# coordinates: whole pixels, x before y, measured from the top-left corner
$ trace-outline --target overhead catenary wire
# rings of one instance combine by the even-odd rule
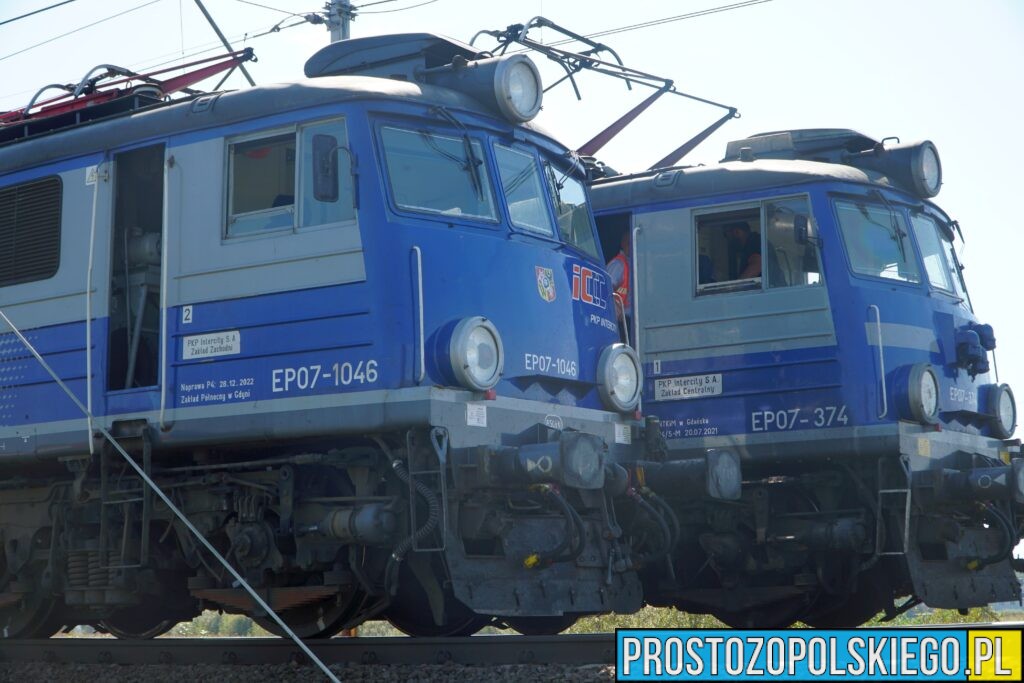
[[[745,1],[695,11],[684,14],[608,29],[584,35],[587,38],[597,38],[670,23],[748,7],[771,2],[773,0],[743,0]],[[571,43],[574,39],[565,39],[547,44],[553,46]]]
[[[0,26],[12,23],[22,19],[42,13],[47,11],[77,1],[75,0],[63,0],[63,1],[11,18],[6,20],[0,21]]]
[[[361,8],[369,5],[358,6],[353,8],[358,11],[360,15],[366,15],[392,13],[400,12],[436,3],[440,0],[427,0],[424,2],[399,8],[384,10],[376,10],[367,12],[361,11]],[[369,3],[372,4],[381,4],[379,3]]]
[[[148,1],[128,9],[66,32],[0,57],[0,61],[3,61],[73,34],[100,24],[136,11],[157,3],[162,0],[148,0]]]

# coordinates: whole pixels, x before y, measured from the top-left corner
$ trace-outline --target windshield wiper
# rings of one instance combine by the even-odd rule
[[[890,219],[890,228],[893,234],[893,240],[897,243],[902,261],[906,264],[907,260],[906,249],[904,239],[908,234],[900,228],[897,214],[894,207],[887,199],[882,192],[876,190],[873,192],[886,207],[889,213]]]
[[[484,200],[484,189],[479,167],[483,162],[476,156],[467,127],[455,117],[443,106],[436,106],[431,108],[432,112],[444,119],[463,132],[463,144],[465,159],[459,161],[469,175],[478,199]],[[443,153],[446,157],[455,158],[454,156]]]

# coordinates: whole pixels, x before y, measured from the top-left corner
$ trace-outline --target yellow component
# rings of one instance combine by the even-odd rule
[[[641,488],[646,486],[645,479],[645,471],[643,467],[637,467],[635,471],[637,480],[636,483],[637,487],[641,487]]]
[[[973,571],[979,569],[979,561],[976,559],[974,559],[969,561],[966,565],[966,569]]]
[[[931,457],[931,443],[929,439],[925,437],[919,437],[917,441],[918,455],[925,457]]]
[[[987,681],[1020,681],[1024,676],[1024,669],[1022,669],[1022,632],[1018,630],[994,630],[971,630],[967,631],[968,651],[964,668],[969,671],[968,680]]]
[[[538,565],[540,561],[540,558],[538,554],[534,553],[535,554],[528,555],[523,561],[523,566],[528,569],[530,569]]]
[[[1011,463],[1011,453],[1007,450],[1003,450],[999,452],[999,457],[1001,461],[1005,464],[1010,465]]]

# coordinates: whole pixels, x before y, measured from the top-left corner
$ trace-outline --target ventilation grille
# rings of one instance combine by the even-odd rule
[[[62,187],[60,178],[55,176],[7,188],[0,188],[0,287],[47,279],[55,275],[59,266],[60,254],[61,202]]]

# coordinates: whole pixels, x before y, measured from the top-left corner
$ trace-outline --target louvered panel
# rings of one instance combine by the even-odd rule
[[[60,178],[55,176],[12,187],[0,189],[0,287],[21,283],[47,279],[56,274],[60,257],[61,202],[62,187]]]

